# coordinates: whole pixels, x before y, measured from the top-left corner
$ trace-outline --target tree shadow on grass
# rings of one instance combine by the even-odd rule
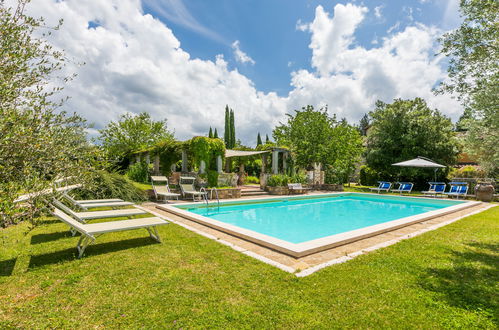
[[[70,237],[72,236],[70,231],[58,231],[60,232],[47,233],[32,235],[31,238],[31,244],[38,244],[51,241],[57,240],[63,238]]]
[[[147,237],[140,237],[142,238],[137,238],[112,242],[98,244],[93,244],[87,247],[84,254],[83,259],[102,254],[107,254],[113,252],[125,250],[159,243]],[[77,252],[76,247],[72,248],[49,253],[32,256],[28,267],[30,269],[47,265],[69,261],[77,259]],[[75,247],[76,245],[76,240],[79,237],[75,237]]]
[[[420,284],[424,289],[438,293],[441,298],[449,305],[475,312],[487,312],[495,324],[499,323],[497,316],[497,307],[499,303],[498,295],[499,271],[499,259],[497,255],[499,251],[499,244],[471,243],[467,243],[468,250],[463,252],[455,251],[450,252],[453,257],[452,264],[444,268],[429,268],[426,273],[420,280]]]
[[[14,259],[11,259],[0,261],[0,276],[11,276],[15,266],[17,258],[12,258]]]

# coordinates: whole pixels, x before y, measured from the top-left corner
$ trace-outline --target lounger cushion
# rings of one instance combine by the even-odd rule
[[[130,216],[146,214],[146,211],[135,208],[130,208],[132,209],[112,210],[101,211],[81,212],[76,213],[78,217],[85,220],[115,217],[122,217],[120,216],[126,217]]]

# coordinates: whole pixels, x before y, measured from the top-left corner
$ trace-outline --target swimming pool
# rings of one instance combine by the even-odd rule
[[[355,193],[337,193],[324,195],[291,196],[221,203],[219,207],[213,203],[208,207],[202,203],[166,206],[167,210],[218,229],[273,248],[294,256],[300,256],[394,229],[470,206],[470,202],[424,198],[405,197]]]

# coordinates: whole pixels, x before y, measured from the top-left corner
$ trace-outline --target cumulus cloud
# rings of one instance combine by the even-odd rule
[[[368,49],[355,44],[354,33],[364,18],[367,8],[361,6],[337,4],[332,17],[321,6],[317,7],[315,19],[310,25],[312,57],[312,63],[317,72],[302,70],[293,73],[291,84],[295,89],[289,93],[288,106],[299,106],[303,104],[328,104],[330,112],[351,120],[357,120],[365,113],[372,110],[376,100],[390,102],[395,98],[405,98],[424,97],[432,107],[437,107],[445,113],[454,117],[461,111],[459,104],[447,96],[435,96],[432,92],[432,87],[448,76],[440,63],[443,58],[434,56],[437,47],[436,39],[442,31],[420,24],[407,27],[402,31],[382,39],[379,47]]]
[[[234,54],[234,56],[237,62],[244,64],[248,63],[252,65],[256,63],[253,59],[240,49],[240,43],[238,39],[231,44]]]
[[[270,133],[273,126],[284,119],[285,114],[308,104],[318,107],[328,105],[330,112],[355,122],[365,113],[373,109],[374,102],[378,99],[388,102],[397,97],[408,98],[419,96],[428,100],[430,104],[455,117],[460,110],[459,105],[447,96],[434,96],[430,88],[447,76],[440,65],[441,57],[434,57],[438,30],[422,25],[410,26],[399,32],[380,39],[375,48],[367,49],[358,45],[355,40],[355,32],[362,23],[368,10],[364,7],[350,4],[334,6],[334,13],[329,13],[321,6],[317,6],[314,21],[306,25],[311,37],[310,48],[312,52],[311,70],[300,70],[292,73],[290,83],[293,89],[286,97],[280,97],[275,93],[265,93],[257,90],[252,81],[237,71],[229,69],[227,62],[221,54],[212,60],[193,59],[182,47],[180,42],[169,27],[144,11],[139,0],[86,1],[70,0],[64,1],[40,0],[30,3],[29,8],[31,15],[45,17],[48,24],[55,24],[61,17],[66,22],[60,30],[51,36],[51,43],[66,52],[68,58],[73,59],[65,68],[67,74],[76,72],[78,76],[63,90],[70,98],[64,110],[78,112],[95,124],[97,130],[124,113],[147,111],[156,119],[168,118],[170,128],[174,129],[178,138],[183,139],[206,133],[210,126],[223,130],[224,108],[226,103],[235,110],[238,137],[245,143],[254,145],[256,132]],[[237,40],[233,47],[240,50]]]
[[[385,5],[379,5],[381,6],[376,6],[374,9],[374,13],[375,17],[379,19],[382,18],[382,10],[384,6]]]

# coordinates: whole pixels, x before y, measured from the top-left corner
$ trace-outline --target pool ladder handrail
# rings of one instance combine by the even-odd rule
[[[205,202],[208,208],[209,205],[209,201],[207,196],[207,192],[205,188],[203,186],[200,190],[200,192],[204,192],[203,197],[204,202]],[[217,189],[212,189],[211,192],[210,196],[213,200],[213,191],[215,191],[215,194],[217,202],[218,207],[220,207],[220,202],[219,198],[218,191]]]

